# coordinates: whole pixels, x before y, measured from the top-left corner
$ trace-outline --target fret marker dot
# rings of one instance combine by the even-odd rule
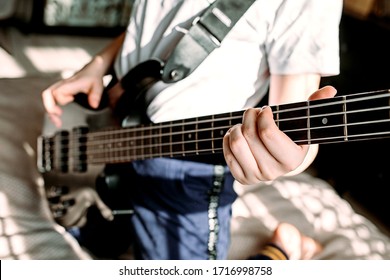
[[[322,120],[322,124],[326,125],[328,123],[328,119],[327,118],[323,118]]]

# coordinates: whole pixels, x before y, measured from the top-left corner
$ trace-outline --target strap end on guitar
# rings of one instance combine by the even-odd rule
[[[222,41],[241,17],[256,0],[243,0],[239,1],[233,0],[217,0],[204,12],[202,16],[196,19],[190,29],[185,34],[173,51],[165,65],[162,75],[162,80],[167,83],[172,83],[177,82],[185,78],[193,72],[206,58],[210,53],[221,45]]]

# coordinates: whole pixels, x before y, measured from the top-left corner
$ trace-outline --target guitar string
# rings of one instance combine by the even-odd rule
[[[382,94],[380,95],[356,98],[351,100],[331,102],[326,104],[320,104],[309,106],[309,105],[301,107],[277,110],[272,113],[276,114],[312,108],[315,107],[321,107],[360,101],[382,98],[390,95],[388,94]],[[387,106],[383,106],[378,108],[372,108],[361,110],[356,110],[345,113],[346,112],[340,112],[329,114],[312,115],[308,118],[330,117],[329,116],[349,114],[379,110],[384,110],[390,108]],[[196,122],[194,118],[192,123],[185,123],[174,121],[168,124],[166,122],[152,128],[159,130],[169,127],[172,128],[172,125],[177,126],[188,126],[193,124],[197,124],[199,125],[199,121]],[[151,139],[159,136],[164,138],[164,135],[175,136],[171,133],[158,135],[152,134],[143,136],[139,138],[126,138],[116,139],[115,142],[135,139]],[[124,134],[130,131],[150,130],[151,126],[139,126],[141,127],[124,128],[115,132],[118,133]],[[348,137],[372,136],[381,135],[377,133],[366,133],[368,134],[352,135],[348,135]],[[302,119],[307,119],[307,117],[296,117],[294,118],[280,119],[275,121],[278,122]],[[389,120],[385,119],[384,120],[349,124],[347,125],[370,124],[377,123]],[[206,123],[226,120],[226,117],[221,119],[203,120],[200,123]],[[113,131],[101,131],[96,134],[103,137],[105,134],[112,135]],[[158,146],[159,147],[165,145],[162,143],[158,143],[150,147],[143,145],[142,148],[151,149]],[[330,139],[344,138],[344,135],[339,137],[332,137],[313,139],[309,139],[313,141],[325,139]],[[227,129],[227,125],[222,127],[213,127],[211,131]],[[345,125],[338,125],[336,126],[323,126],[315,127],[315,129],[326,128],[330,128]],[[290,132],[299,131],[304,131],[308,130],[306,127],[305,129],[289,130]],[[202,140],[204,141],[216,140],[220,138],[211,138],[209,139]],[[186,131],[187,135],[200,130],[196,130],[194,131]],[[233,120],[238,118],[242,118],[242,115],[230,119],[228,120]],[[104,141],[97,143],[101,146]],[[202,131],[210,131],[210,129],[205,129]],[[177,144],[183,144],[180,140]],[[176,152],[169,152],[168,155],[174,153]],[[121,150],[115,150],[112,152],[117,152]],[[229,115],[233,115],[236,113],[234,112]],[[183,154],[183,152],[179,152],[178,154]],[[220,114],[225,116],[228,114]],[[95,131],[91,133],[95,135]],[[108,139],[108,141],[112,141],[112,139]],[[301,142],[308,140],[300,140]],[[187,141],[184,143],[192,143]],[[137,149],[137,147],[133,147],[133,149]],[[160,152],[156,155],[162,154]],[[314,129],[312,126],[310,129]],[[182,134],[180,131],[178,134]],[[385,132],[380,134],[386,134]]]
[[[230,128],[230,126],[224,126],[214,126],[212,129],[184,130],[182,132],[159,134],[151,134],[140,136],[135,136],[120,138],[111,139],[95,140],[90,140],[90,144],[80,145],[79,147],[97,148],[101,148],[102,145],[115,143],[130,142],[131,146],[139,141],[150,140],[158,138],[168,137],[178,135],[182,136],[181,140],[177,140],[166,145],[172,145],[189,143],[195,143],[212,140],[213,139],[218,139],[218,137],[212,138],[206,138],[191,140],[193,133],[212,132],[219,131],[222,138],[226,130]],[[282,131],[286,133],[293,132],[303,132],[312,131],[320,129],[341,128],[345,127],[344,123],[339,125],[325,126],[321,126],[306,128],[295,129],[287,130]],[[350,127],[361,125],[367,125],[385,123],[390,121],[389,119],[385,119],[381,120],[369,121],[351,123],[346,126]],[[164,145],[164,143],[158,143],[156,144],[146,144],[141,146],[147,148],[151,147],[155,147],[157,145]],[[311,139],[300,139],[295,142],[301,142],[306,141]],[[328,138],[313,138],[310,140],[319,140],[326,139]],[[360,135],[376,135],[371,133],[365,134]],[[182,139],[187,135],[187,140]],[[357,136],[355,135],[347,135],[350,136]],[[345,137],[344,135],[339,137]]]
[[[110,147],[105,147],[110,149],[108,150],[113,153],[117,152],[133,150],[135,151],[140,150],[145,150],[149,149],[151,151],[157,148],[163,149],[168,146],[188,146],[195,144],[200,144],[203,142],[207,142],[211,141],[222,140],[223,136],[218,137],[208,138],[203,138],[200,140],[178,140],[173,142],[167,143],[161,143],[161,142],[150,144],[145,144],[137,146],[135,145],[138,140],[152,140],[154,137],[142,137],[130,141],[134,143],[129,143],[129,145],[124,145],[122,144],[129,140],[125,138],[118,140],[120,139],[115,139],[115,143],[119,144],[120,146],[115,147],[115,144],[111,143]],[[331,140],[343,139],[347,138],[351,140],[355,138],[367,136],[378,136],[390,134],[390,129],[389,131],[354,134],[327,137],[307,138],[293,141],[298,144],[302,143],[305,144],[310,140],[313,142]],[[87,145],[88,149],[88,155],[92,155],[102,153],[104,143],[101,143],[97,145]],[[194,152],[199,151],[199,152],[210,151],[215,150],[211,148],[201,148],[191,151],[180,151],[176,154],[182,154]],[[352,125],[366,125],[377,124],[386,122],[390,122],[390,119],[385,121],[378,121],[355,123]],[[223,131],[222,130],[230,128],[229,126],[222,126],[215,129]],[[300,131],[304,132],[308,131],[308,129],[301,129]],[[344,127],[344,125],[337,126],[333,126],[332,128],[337,127]],[[293,132],[297,132],[299,130],[290,130]],[[148,153],[154,155],[160,153]],[[175,152],[166,152],[169,153],[177,153]],[[191,135],[191,132],[187,133]],[[319,129],[320,127],[315,128]]]
[[[121,138],[109,139],[101,139],[93,140],[93,138],[107,136],[107,135],[112,136],[114,133],[104,133],[98,132],[97,137],[95,132],[88,133],[89,137],[89,144],[85,146],[99,146],[107,142],[117,141],[119,142],[124,141],[152,139],[155,137],[164,137],[181,135],[194,133],[198,132],[199,133],[212,131],[223,130],[231,126],[214,126],[210,128],[187,130],[158,133],[143,134],[142,136],[137,135],[127,136],[125,134],[144,131],[148,132],[161,130],[165,128],[172,128],[173,126],[164,125],[162,126],[154,125],[150,127],[143,127],[140,130],[137,126],[135,129],[119,129],[115,131],[115,134],[123,134],[125,138]],[[326,118],[339,115],[345,115],[345,113],[332,113],[334,114],[326,114],[312,115],[308,117],[298,117],[275,120],[276,124],[287,121],[306,119],[304,120],[324,117]],[[345,124],[339,124],[337,125],[325,125],[313,127],[314,126],[308,128],[290,129],[283,130],[283,132],[295,132],[304,131],[327,128],[345,127]],[[381,106],[383,107],[360,110],[356,110],[346,113],[351,115],[356,113],[367,112],[390,109],[390,106]],[[373,121],[349,123],[347,126],[352,126],[385,122],[390,121],[389,119],[381,119]],[[229,120],[241,119],[243,116],[236,116],[232,118],[225,118],[210,120],[206,123],[214,123]],[[176,127],[186,128],[184,126],[190,126],[198,123],[195,122],[191,123],[187,123],[177,124]],[[62,140],[68,140],[70,137],[63,137]]]
[[[352,103],[353,102],[372,100],[381,98],[390,97],[390,93],[386,90],[386,94],[384,94],[373,96],[369,96],[356,98],[349,100],[339,100],[322,104],[318,104],[310,105],[304,101],[306,105],[301,107],[295,107],[279,110],[273,111],[273,114],[280,114],[310,109],[321,107]],[[185,119],[177,121],[168,122],[159,124],[151,124],[151,126],[157,126],[160,128],[168,128],[178,126],[196,124],[209,123],[212,121],[220,121],[232,119],[233,118],[213,118],[210,122],[210,119],[198,120],[198,119],[203,117],[197,118],[191,118],[187,120],[194,120],[191,122],[184,123]],[[150,126],[146,125],[136,126],[128,128],[124,128],[113,130],[105,130],[90,132],[97,136],[112,135],[118,133],[124,133],[127,131],[133,131],[135,132],[145,130],[149,130]],[[345,112],[339,112],[335,113],[314,115],[313,116],[314,117],[341,115],[345,114]],[[303,119],[307,119],[309,117],[303,116],[296,118],[289,118],[277,120],[280,122],[285,121],[289,121]],[[225,116],[229,114],[232,115],[238,113],[242,114],[234,118],[242,118],[243,111],[236,111],[236,112],[221,114]],[[356,110],[354,111],[347,112],[347,114],[352,113],[363,112],[366,110]],[[375,108],[375,110],[382,109],[388,109],[388,106],[383,107]],[[279,108],[285,106],[283,105],[275,106],[269,106],[272,107]],[[373,110],[373,108],[369,108],[368,110]],[[214,115],[213,117],[218,117],[218,115]],[[338,97],[342,98],[343,96]],[[309,116],[310,119],[312,116]]]
[[[147,125],[134,126],[129,128],[111,129],[90,132],[89,134],[97,137],[124,133],[129,132],[139,132],[147,130],[148,132],[152,128],[159,129],[179,127],[186,125],[201,124],[219,121],[241,119],[244,111],[236,111],[236,112],[220,114],[226,116],[224,117],[218,118],[218,115],[212,116],[217,118],[210,119],[198,120],[200,118],[192,118],[186,120],[192,120],[191,122],[183,122],[187,119],[176,121],[166,122],[158,124],[158,123]],[[305,106],[272,111],[274,115],[278,114],[289,113],[296,111],[306,110],[313,108],[325,107],[342,104],[375,99],[387,97],[390,97],[390,93],[372,97],[360,98],[353,99],[351,100],[330,102],[325,104],[307,105]],[[311,115],[309,117],[305,116],[275,120],[278,122],[290,121],[295,120],[312,118],[319,117],[324,117],[348,114],[370,111],[388,109],[388,106],[383,106],[383,107],[364,109],[366,110],[357,110],[346,112],[339,112],[327,114]],[[233,116],[235,114],[240,114],[233,117],[225,117],[229,114]],[[284,105],[280,105],[278,106],[269,106],[272,107],[279,107]],[[207,117],[213,117],[211,116],[204,116]],[[66,136],[63,138],[66,139]]]
[[[141,159],[157,157],[172,156],[178,156],[195,155],[203,153],[210,152],[216,153],[222,151],[222,147],[212,148],[205,148],[182,151],[163,151],[164,147],[168,145],[174,146],[181,145],[187,143],[187,148],[190,143],[186,142],[181,142],[179,141],[172,144],[166,144],[160,143],[153,145],[144,145],[140,147],[122,147],[118,149],[112,148],[106,152],[102,152],[101,149],[98,151],[87,152],[87,158],[83,160],[80,160],[81,163],[90,161],[96,164],[101,163],[105,163],[104,159],[109,158],[114,162],[120,162],[137,159]],[[388,134],[389,132],[383,132],[378,133],[373,133],[350,135],[348,136],[348,140],[369,135],[372,136],[382,136]],[[340,140],[344,139],[344,136],[338,136],[334,137],[330,137],[316,138],[316,140],[326,140],[330,141],[339,139]],[[202,141],[222,140],[223,137],[217,137],[215,138],[203,139]],[[141,151],[145,152],[147,150],[151,151],[146,154],[137,154],[137,152]],[[121,152],[126,150],[126,155],[118,155],[117,153]],[[158,148],[160,152],[152,152],[154,148]],[[299,145],[299,142],[306,142],[306,140],[302,140],[296,141]],[[129,149],[133,151],[136,153],[132,153]]]
[[[120,150],[110,150],[108,155],[104,152],[94,154],[86,153],[90,157],[80,161],[83,162],[88,162],[97,164],[102,163],[113,162],[125,162],[140,159],[144,159],[160,157],[173,157],[190,156],[203,154],[208,153],[217,153],[222,152],[223,148],[221,147],[217,147],[215,148],[209,148],[197,149],[182,151],[154,152],[156,153],[144,153],[138,154],[129,152],[129,148],[124,150],[128,154],[119,154],[121,155],[115,154],[122,151]],[[319,138],[316,140],[344,140],[346,137],[341,136],[339,137],[335,137]],[[389,132],[385,133],[372,133],[368,135],[375,136],[381,136],[385,135],[390,136]],[[145,151],[145,149],[153,149],[153,147],[145,147],[141,148],[132,149],[135,151]],[[367,134],[360,134],[349,138],[350,142],[355,137],[367,136]],[[215,138],[204,141],[209,141],[222,140],[222,138]]]
[[[111,158],[118,160],[129,158],[145,158],[158,156],[181,155],[203,153],[210,151],[215,153],[221,149],[215,148],[203,148],[195,150],[190,151],[186,151],[174,152],[176,151],[162,152],[165,146],[169,145],[172,146],[177,147],[177,145],[183,145],[187,142],[187,146],[193,143],[189,142],[178,141],[170,144],[159,143],[152,145],[143,145],[139,147],[133,147],[124,145],[119,148],[110,148],[107,156],[107,152],[101,152],[102,148],[98,147],[99,150],[88,150],[87,155],[91,157],[91,160],[96,161],[96,158],[100,157]],[[349,140],[360,137],[367,136],[382,136],[387,134],[388,132],[370,133],[354,135],[348,135]],[[327,140],[332,142],[331,140],[343,139],[345,136],[338,136],[334,137],[313,138],[311,142]],[[149,150],[151,151],[158,147],[160,152],[151,152],[147,155],[138,155],[131,152],[132,150],[136,152]],[[222,139],[224,137],[216,137],[214,138],[204,139],[200,141],[210,141]],[[123,155],[118,156],[116,153],[122,152],[126,151],[127,155],[123,156]],[[301,143],[306,143],[307,140],[300,140],[295,142],[298,144]],[[366,124],[379,123],[377,122],[366,122]],[[219,128],[229,128],[225,126]],[[75,151],[73,154],[76,155]],[[79,153],[83,154],[84,152]]]
[[[151,127],[157,129],[180,127],[184,125],[203,124],[218,121],[241,119],[244,112],[243,110],[230,113],[222,113],[220,115],[225,117],[218,118],[218,115],[204,116],[207,117],[217,117],[210,120],[211,119],[197,120],[203,117],[179,120],[175,120],[170,122],[158,123],[137,126],[112,130],[108,129],[107,130],[95,131],[88,133],[97,137],[102,136],[118,134],[129,132],[141,132],[146,130],[150,130]],[[390,93],[385,94],[356,98],[349,100],[339,100],[323,104],[319,104],[309,105],[306,101],[304,106],[272,111],[274,115],[317,108],[326,107],[348,103],[377,99],[381,98],[390,97]],[[291,118],[279,119],[278,122],[297,120],[315,117],[323,117],[339,115],[344,115],[345,112],[336,112],[337,113],[313,115],[308,117],[304,116]],[[377,110],[387,109],[390,107],[386,106],[385,107],[371,108],[364,110],[357,110],[346,112],[347,114],[354,113]],[[272,108],[279,108],[285,106],[283,105],[269,106]],[[230,114],[232,116],[235,114],[241,114],[231,117],[226,116]]]
[[[149,127],[142,127],[142,129],[123,129],[116,130],[116,134],[125,134],[137,132],[148,132],[160,130],[166,128],[180,127],[184,130],[153,134],[153,133],[140,136],[139,135],[122,138],[114,138],[119,141],[134,140],[142,140],[157,137],[175,136],[179,135],[188,134],[199,132],[206,132],[226,129],[232,126],[214,126],[210,128],[187,130],[186,131],[185,126],[198,125],[198,122],[194,121],[189,123],[179,123],[175,125],[171,125],[159,126],[155,124]],[[274,120],[277,125],[283,122],[301,120],[320,118],[328,118],[333,116],[349,114],[351,115],[356,113],[369,112],[390,109],[390,106],[382,106],[382,107],[350,111],[347,113],[340,113],[324,114],[312,115],[308,117],[298,117]],[[340,124],[336,125],[311,127],[310,128],[288,129],[283,130],[283,132],[291,132],[304,131],[317,129],[343,127],[346,125],[344,124]],[[231,118],[226,117],[226,118],[213,119],[202,123],[213,123],[233,120],[242,119],[242,116],[236,116]],[[390,121],[389,119],[382,119],[369,122],[360,122],[350,123],[346,126],[352,126],[373,123],[377,123]],[[100,140],[90,140],[94,143],[87,146],[99,145],[107,141],[111,141],[114,139],[104,139]],[[100,134],[100,131],[97,136],[94,132],[90,132],[91,138],[101,137],[107,135],[114,135],[111,133]]]

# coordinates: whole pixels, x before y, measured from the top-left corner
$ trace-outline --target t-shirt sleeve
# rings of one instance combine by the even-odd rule
[[[270,30],[266,45],[269,65],[271,74],[294,74],[317,73],[323,76],[339,75],[340,68],[339,47],[339,26],[342,10],[342,0],[329,0],[325,1],[311,0],[295,0],[293,1],[283,1],[275,12],[274,21],[269,25]]]

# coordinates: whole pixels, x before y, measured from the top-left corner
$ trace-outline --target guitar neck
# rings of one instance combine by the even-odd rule
[[[70,133],[62,131],[51,137],[39,137],[39,143],[40,153],[39,166],[42,171],[54,170],[67,171],[71,164],[76,171],[84,171],[89,164],[101,164],[130,162],[136,160],[161,157],[169,157],[174,158],[218,153],[222,152],[222,141],[225,134],[230,127],[241,122],[244,111],[227,113],[153,124],[145,124],[125,128],[88,132],[86,128],[77,128]],[[326,99],[271,106],[276,125],[294,141],[298,144],[320,144],[389,137],[390,135],[389,112],[390,90],[382,90]]]

